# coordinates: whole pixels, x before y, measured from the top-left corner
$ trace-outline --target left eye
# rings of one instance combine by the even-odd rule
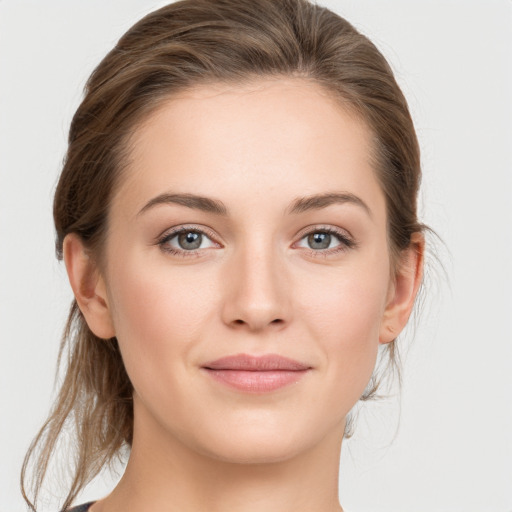
[[[300,247],[316,250],[324,250],[334,248],[343,245],[348,245],[346,240],[340,235],[326,231],[317,231],[308,234],[301,239],[297,245]]]
[[[211,239],[202,232],[194,230],[185,230],[168,235],[160,243],[161,245],[169,249],[173,250],[190,251],[207,248],[215,246]]]

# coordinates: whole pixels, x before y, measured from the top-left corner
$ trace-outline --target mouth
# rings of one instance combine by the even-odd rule
[[[269,354],[262,356],[253,356],[246,354],[237,354],[206,363],[201,369],[215,380],[234,389],[249,393],[263,393],[273,391],[297,382],[313,367],[291,359],[275,354]]]

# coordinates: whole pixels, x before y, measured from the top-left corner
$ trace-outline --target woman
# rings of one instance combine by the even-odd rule
[[[54,209],[58,256],[64,259],[75,297],[61,349],[70,351],[67,373],[55,406],[27,456],[21,480],[38,449],[33,494],[23,493],[33,510],[52,452],[67,421],[76,422],[77,454],[74,477],[62,507],[67,510],[81,488],[126,446],[130,453],[124,476],[108,497],[81,508],[96,512],[124,510],[220,510],[341,511],[337,485],[342,437],[350,435],[350,411],[358,400],[374,397],[380,381],[374,367],[381,346],[394,363],[395,341],[409,318],[422,279],[425,228],[417,219],[416,200],[420,179],[419,149],[407,104],[385,60],[371,43],[338,15],[302,0],[183,0],[148,15],[125,34],[92,75],[70,129],[68,153],[55,196]]]

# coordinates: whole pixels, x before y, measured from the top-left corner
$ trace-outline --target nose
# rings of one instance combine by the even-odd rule
[[[224,288],[225,292],[222,313],[224,323],[232,328],[256,332],[268,329],[278,329],[284,327],[290,320],[291,315],[290,298],[291,291],[285,275],[285,262],[270,247],[264,248],[260,246],[258,250],[251,250],[248,246],[234,254],[226,269]]]

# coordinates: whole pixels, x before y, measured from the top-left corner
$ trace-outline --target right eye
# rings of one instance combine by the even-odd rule
[[[163,251],[173,254],[184,256],[195,254],[202,249],[206,249],[219,246],[203,231],[196,228],[180,228],[165,234],[158,242],[158,244]]]

